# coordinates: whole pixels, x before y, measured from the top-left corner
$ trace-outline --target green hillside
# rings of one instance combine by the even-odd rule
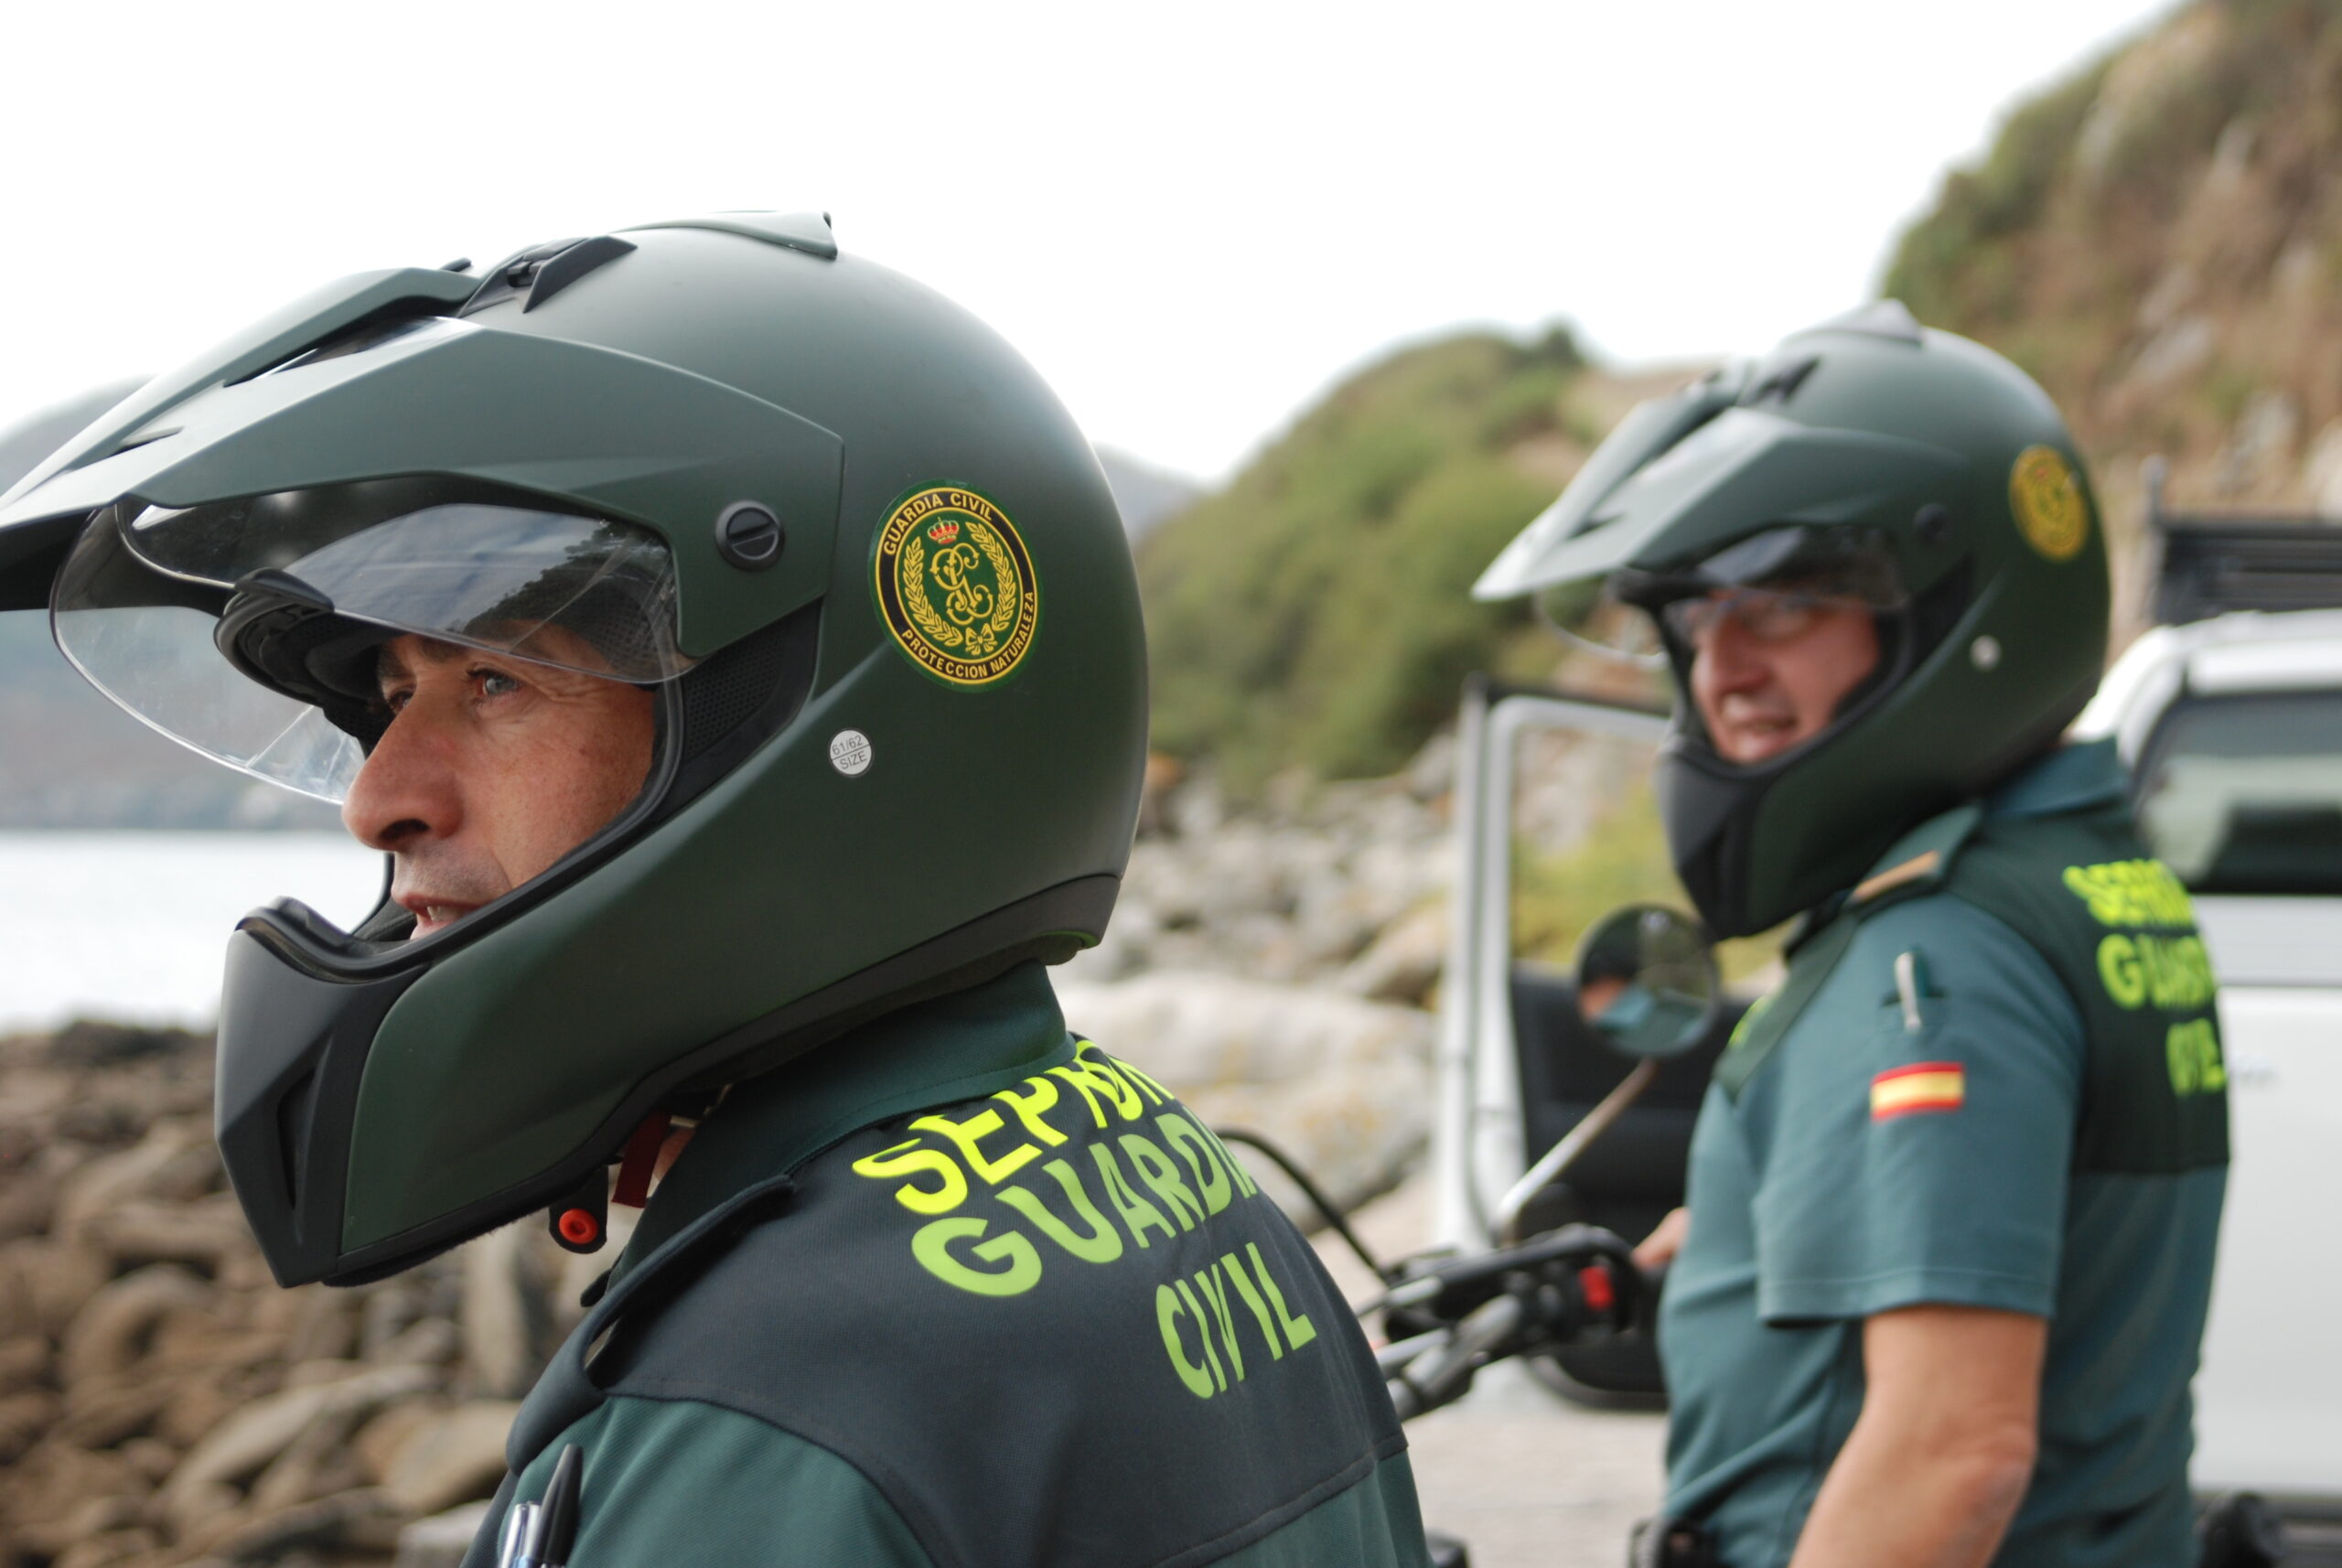
[[[1497,551],[1552,497],[1613,414],[1582,394],[1599,373],[1588,371],[1566,330],[1528,343],[1476,332],[1402,350],[1342,383],[1219,492],[1157,529],[1140,551],[1140,577],[1149,621],[1155,746],[1181,757],[1210,757],[1240,789],[1297,763],[1326,778],[1378,775],[1400,766],[1454,709],[1461,677],[1477,667],[1550,663],[1550,651],[1519,607],[1475,606],[1468,586]]]
[[[2025,365],[2061,403],[2093,462],[2118,529],[2137,516],[2139,460],[2157,452],[2172,459],[2174,497],[2197,503],[2342,511],[2342,8],[2328,0],[2199,0],[2179,7],[2147,35],[2045,91],[2010,116],[1985,160],[1948,178],[1930,209],[1899,241],[1883,286],[1926,321],[1979,338]]]

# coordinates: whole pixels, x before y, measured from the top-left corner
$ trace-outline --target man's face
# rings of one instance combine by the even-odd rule
[[[1875,668],[1881,651],[1872,610],[1857,603],[1759,590],[1722,590],[1671,608],[1671,619],[1695,651],[1691,671],[1692,696],[1718,755],[1736,765],[1756,764],[1810,740],[1829,725],[1841,702]]]
[[[344,824],[362,842],[393,856],[391,897],[417,917],[414,936],[426,936],[539,875],[612,820],[638,794],[649,772],[655,734],[651,693],[618,682],[409,634],[384,644],[380,667],[382,698],[394,714],[343,803]],[[547,653],[592,661],[584,640],[550,627],[538,634]]]

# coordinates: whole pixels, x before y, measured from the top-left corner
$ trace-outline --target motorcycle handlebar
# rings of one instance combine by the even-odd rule
[[[1639,1321],[1644,1283],[1626,1242],[1609,1231],[1574,1224],[1493,1252],[1432,1264],[1401,1282],[1359,1314],[1383,1309],[1386,1326],[1428,1323],[1429,1328],[1386,1347],[1377,1354],[1403,1421],[1462,1396],[1478,1368],[1507,1357],[1630,1329]]]

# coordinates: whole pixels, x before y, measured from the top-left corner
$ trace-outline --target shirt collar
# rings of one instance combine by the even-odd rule
[[[2046,755],[2003,783],[1984,801],[1988,817],[2026,817],[2054,815],[2120,800],[2126,795],[2128,781],[2112,738],[2065,746]]]
[[[786,1171],[858,1128],[916,1111],[982,1097],[1072,1058],[1073,1045],[1043,965],[1029,961],[984,983],[902,1008],[848,1032],[797,1062],[736,1086],[697,1131],[647,1206],[615,1271],[619,1275],[738,1191]]]

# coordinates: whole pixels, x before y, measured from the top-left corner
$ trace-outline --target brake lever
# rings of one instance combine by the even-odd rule
[[[1524,1274],[1541,1285],[1565,1287],[1538,1317],[1545,1333],[1568,1337],[1594,1326],[1621,1332],[1636,1322],[1645,1283],[1628,1245],[1614,1233],[1590,1226],[1570,1225],[1542,1234],[1522,1244],[1469,1257],[1440,1262],[1391,1286],[1383,1295],[1359,1308],[1360,1316],[1380,1309],[1395,1332],[1411,1324],[1454,1325],[1493,1296],[1509,1289],[1513,1276]],[[1574,1313],[1580,1305],[1587,1310],[1584,1318]]]

